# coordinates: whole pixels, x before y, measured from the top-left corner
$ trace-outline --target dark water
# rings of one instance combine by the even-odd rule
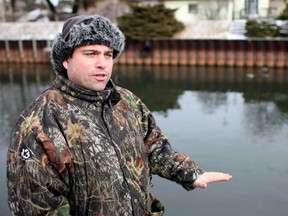
[[[288,81],[288,74],[287,69],[253,69],[190,67],[164,67],[116,66],[114,72],[114,79],[117,84],[126,87],[131,90],[143,100],[153,112],[160,127],[169,138],[175,149],[186,153],[202,167],[208,171],[223,171],[231,173],[234,179],[227,183],[212,184],[205,190],[197,189],[191,192],[187,192],[178,185],[158,177],[153,177],[153,192],[166,206],[166,215],[171,216],[224,216],[228,215],[237,216],[288,216]],[[0,153],[0,215],[8,215],[6,180],[6,153],[11,131],[21,111],[42,91],[49,86],[49,82],[53,79],[53,73],[49,65],[2,65],[0,67]]]

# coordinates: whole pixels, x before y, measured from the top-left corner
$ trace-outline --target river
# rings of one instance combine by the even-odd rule
[[[288,216],[288,188],[287,183],[288,173],[288,74],[286,69],[254,68],[196,67],[160,66],[124,66],[115,64],[113,79],[117,84],[128,88],[141,98],[152,111],[161,129],[170,140],[174,149],[187,154],[203,168],[207,171],[224,171],[233,175],[233,179],[229,182],[216,183],[209,185],[207,189],[196,189],[187,193],[180,185],[155,176],[152,181],[153,185],[152,190],[154,194],[166,207],[166,216],[221,216],[225,215],[240,216]],[[7,200],[6,177],[6,154],[11,132],[22,110],[49,85],[54,76],[49,64],[9,64],[0,64],[0,169],[1,173],[0,178],[0,216],[9,215]]]

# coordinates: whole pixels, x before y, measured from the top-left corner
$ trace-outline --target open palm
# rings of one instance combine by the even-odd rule
[[[207,188],[208,184],[210,183],[224,181],[228,181],[233,177],[229,174],[220,172],[205,172],[194,181],[193,186],[195,189],[196,187],[203,188]]]

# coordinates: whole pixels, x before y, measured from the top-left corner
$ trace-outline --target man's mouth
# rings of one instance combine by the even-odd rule
[[[106,78],[106,74],[94,74],[93,76],[96,80],[100,81],[104,81]]]

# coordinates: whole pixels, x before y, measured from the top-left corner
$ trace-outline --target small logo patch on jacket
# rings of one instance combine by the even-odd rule
[[[21,158],[24,160],[26,160],[30,158],[31,157],[31,153],[29,149],[25,148],[24,147],[21,151]]]

